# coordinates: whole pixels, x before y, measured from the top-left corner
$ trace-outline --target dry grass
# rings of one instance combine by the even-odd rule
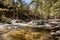
[[[21,29],[21,30],[18,31],[18,30],[10,32],[9,35],[12,39],[13,40],[54,40],[51,35],[43,33],[44,32],[33,32],[30,30]]]

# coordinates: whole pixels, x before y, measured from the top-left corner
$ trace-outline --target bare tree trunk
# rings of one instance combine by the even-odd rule
[[[34,14],[35,14],[34,18],[36,19],[36,15],[39,4],[39,0],[37,0],[35,9]]]
[[[20,12],[20,16],[22,20],[22,6],[23,8],[22,0],[17,0],[20,2],[21,6],[20,9],[21,7]]]
[[[13,20],[15,18],[14,15],[15,15],[15,11],[13,11]],[[15,6],[14,0],[13,1],[13,5]],[[14,7],[13,10],[15,9]]]

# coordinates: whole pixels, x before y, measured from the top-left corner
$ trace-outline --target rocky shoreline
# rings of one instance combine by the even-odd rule
[[[4,38],[2,37],[1,36],[4,35],[2,36],[6,35],[5,36],[9,34],[10,35],[9,33],[17,32],[18,31],[20,33],[21,30],[25,30],[26,32],[23,34],[21,35],[27,34],[27,31],[29,35],[29,31],[33,33],[33,32],[38,33],[39,31],[39,35],[41,33],[45,35],[45,34],[48,35],[46,34],[50,35],[52,39],[54,40],[56,39],[53,39],[55,38],[58,40],[59,39],[60,40],[59,38],[60,36],[60,22],[54,21],[46,22],[46,20],[44,25],[38,24],[40,25],[36,25],[36,21],[34,22],[32,22],[34,25],[29,24],[30,22],[27,23],[32,26],[25,26],[26,27],[17,25],[8,24],[4,23],[6,24],[0,23],[0,34],[1,34],[0,39],[1,40],[1,38]],[[39,23],[38,21],[37,23]],[[21,34],[19,34],[19,35],[20,35]],[[44,36],[43,35],[43,37],[44,37]],[[55,37],[53,38],[52,37]],[[56,38],[56,37],[57,37],[58,38]],[[6,39],[4,39],[4,40],[5,40]],[[31,40],[32,40],[32,39],[31,38]],[[39,40],[40,40],[40,39],[39,38]],[[42,40],[43,40],[43,39],[42,38]],[[47,40],[47,39],[46,38],[46,40]],[[34,24],[34,23],[35,23],[35,24]]]

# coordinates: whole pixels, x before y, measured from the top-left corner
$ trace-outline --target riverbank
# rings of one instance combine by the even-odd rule
[[[57,19],[57,20],[44,20],[44,25],[41,24],[38,24],[38,23],[41,23],[41,20],[33,20],[29,22],[16,22],[16,25],[5,23],[2,22],[0,23],[0,34],[2,35],[0,36],[3,40],[45,40],[46,39],[46,40],[56,40],[57,39],[57,40],[60,40],[59,38],[60,38],[59,34],[60,35],[60,23],[59,23],[60,20]],[[28,26],[24,26],[26,24],[29,24]],[[18,23],[19,25],[17,25]],[[29,25],[31,25],[30,27]],[[21,23],[22,23],[22,24]],[[23,25],[22,24],[23,24]],[[51,38],[51,39],[50,38]]]

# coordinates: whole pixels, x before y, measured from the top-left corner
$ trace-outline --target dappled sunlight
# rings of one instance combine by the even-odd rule
[[[60,40],[60,0],[0,0],[0,40]]]

